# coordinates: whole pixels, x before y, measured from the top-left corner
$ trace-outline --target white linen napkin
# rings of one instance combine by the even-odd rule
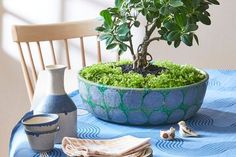
[[[146,153],[151,151],[150,144],[150,138],[139,138],[132,136],[127,135],[129,136],[124,136],[119,138],[103,140],[78,139],[76,138],[64,137],[62,141],[62,149],[67,156],[88,157],[141,157],[145,156]]]

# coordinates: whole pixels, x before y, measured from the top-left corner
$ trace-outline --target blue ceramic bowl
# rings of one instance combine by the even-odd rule
[[[22,119],[22,122],[26,130],[33,132],[45,132],[49,131],[56,130],[58,126],[59,116],[56,114],[36,114],[38,115],[33,115]]]
[[[29,143],[31,148],[35,151],[40,152],[46,152],[52,150],[54,147],[54,141],[56,134],[59,130],[59,127],[58,127],[54,130],[43,132],[34,132],[27,130],[25,130],[28,140]]]
[[[107,121],[115,123],[131,125],[158,125],[171,123],[175,123],[182,120],[185,120],[193,116],[200,108],[203,102],[203,101],[207,87],[209,77],[207,73],[202,70],[196,69],[205,75],[205,79],[199,82],[193,84],[180,87],[172,88],[155,88],[151,89],[145,88],[127,88],[104,85],[92,82],[87,80],[83,78],[79,75],[78,80],[79,90],[81,98],[88,111],[98,118]]]

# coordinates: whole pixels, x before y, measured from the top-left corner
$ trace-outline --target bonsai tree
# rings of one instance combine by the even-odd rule
[[[198,28],[200,22],[207,25],[211,25],[210,15],[208,11],[210,5],[220,3],[216,0],[115,0],[115,7],[111,7],[101,11],[100,14],[103,18],[103,22],[101,26],[96,28],[100,33],[100,40],[106,40],[106,49],[118,49],[119,56],[126,51],[130,51],[133,57],[133,63],[129,61],[125,61],[96,64],[83,68],[79,73],[79,89],[82,100],[92,113],[97,117],[104,120],[116,123],[138,125],[154,125],[172,123],[187,119],[194,115],[200,108],[202,104],[206,90],[209,77],[207,73],[190,65],[181,65],[166,61],[151,62],[153,58],[148,51],[148,47],[152,42],[163,40],[177,48],[182,42],[188,46],[192,46],[194,39],[198,45],[198,38],[195,32]],[[139,16],[143,16],[146,20],[146,24],[144,24],[145,35],[141,43],[137,46],[137,50],[134,49],[133,42],[134,37],[131,30],[135,27],[141,27]]]
[[[106,40],[106,49],[110,49],[117,48],[120,55],[128,49],[132,55],[133,59],[133,69],[145,69],[150,66],[150,61],[152,60],[152,56],[148,51],[148,47],[152,41],[156,41],[165,40],[169,45],[173,44],[176,49],[182,42],[188,46],[192,46],[194,39],[198,45],[199,43],[198,38],[195,32],[198,28],[199,21],[200,22],[206,25],[211,25],[210,14],[208,11],[210,4],[219,5],[219,2],[216,0],[115,0],[115,7],[111,7],[101,11],[100,14],[103,18],[103,22],[101,26],[96,28],[100,33],[100,40]],[[142,41],[137,48],[137,50],[134,49],[133,42],[133,36],[131,30],[134,27],[140,27],[140,22],[138,17],[141,15],[146,18],[145,31],[145,35]]]

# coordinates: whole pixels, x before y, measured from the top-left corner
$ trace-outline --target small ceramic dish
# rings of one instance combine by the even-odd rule
[[[45,132],[55,130],[57,129],[58,125],[59,116],[56,114],[36,114],[38,115],[33,115],[22,119],[22,122],[26,130],[33,132]]]
[[[47,152],[53,149],[54,147],[54,141],[56,134],[59,130],[59,125],[55,130],[44,132],[32,132],[28,130],[25,130],[28,140],[29,143],[32,149],[37,152]]]

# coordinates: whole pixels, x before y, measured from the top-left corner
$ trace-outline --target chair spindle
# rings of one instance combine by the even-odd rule
[[[70,57],[69,50],[68,43],[67,39],[64,39],[64,41],[66,52],[66,57],[67,65],[68,69],[71,69],[70,61]]]
[[[98,55],[97,53],[98,57],[98,63],[101,63],[101,59],[102,61],[101,56],[101,47],[100,42],[101,41],[97,40],[97,51]]]
[[[35,84],[37,80],[37,76],[36,69],[35,67],[33,58],[30,46],[29,42],[26,42],[27,47],[28,51],[29,58],[31,66],[32,75],[34,83]]]
[[[39,42],[37,40],[36,44],[37,43],[38,50],[40,63],[42,71],[43,70],[45,70],[45,66],[43,58],[42,53],[41,47]]]
[[[48,41],[50,42],[50,46],[51,50],[53,63],[54,65],[58,63],[57,62],[54,49],[53,42],[52,40]]]
[[[31,82],[29,73],[27,67],[24,57],[23,51],[21,46],[20,42],[17,42],[18,47],[20,56],[21,64],[23,72],[23,73],[25,80],[27,88],[28,93],[30,96],[30,101],[32,101],[34,91],[33,89],[32,82]]]
[[[85,67],[86,65],[85,55],[84,44],[83,37],[80,37],[80,41],[81,53],[82,63],[82,67]]]

